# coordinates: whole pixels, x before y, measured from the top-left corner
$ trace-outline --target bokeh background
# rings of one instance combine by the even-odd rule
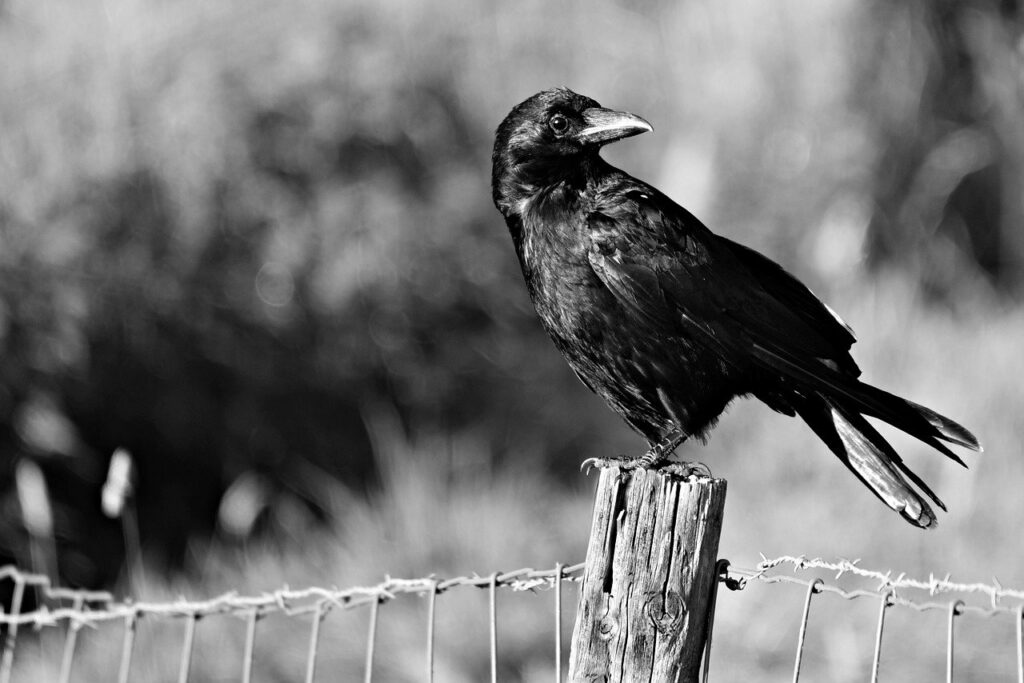
[[[862,341],[853,349],[869,380],[969,425],[987,447],[966,472],[916,442],[885,432],[951,508],[933,533],[913,530],[860,486],[803,425],[747,401],[733,406],[707,445],[686,444],[680,455],[707,463],[731,484],[721,554],[749,567],[764,553],[859,558],[867,566],[1024,585],[1022,428],[1024,424],[1024,14],[1016,1],[735,0],[415,3],[401,0],[3,0],[0,11],[0,560],[51,574],[65,584],[153,596],[263,590],[287,584],[352,585],[394,576],[450,575],[581,560],[595,481],[576,471],[584,457],[640,451],[644,445],[574,378],[535,320],[502,219],[490,204],[489,181],[493,129],[512,106],[538,90],[561,84],[652,121],[656,131],[607,149],[606,158],[661,188],[719,232],[763,251],[795,272],[849,321]],[[719,680],[753,679],[789,670],[799,595],[777,609],[755,595],[724,599],[715,638]],[[867,675],[874,606],[827,621],[807,662],[825,680],[857,680]],[[522,606],[503,633],[503,680],[547,680],[549,613]],[[122,524],[101,512],[100,497],[111,455],[119,447],[132,453],[137,473],[133,506],[142,553],[126,552]],[[476,616],[450,614],[451,642],[439,661],[442,680],[473,681],[486,677],[487,647],[459,640]],[[942,671],[941,617],[933,628],[907,622],[908,681]],[[411,680],[418,668],[402,654],[420,649],[421,627],[394,619],[383,680]],[[283,629],[279,646],[261,651],[258,670],[269,680],[288,680],[283,663],[304,656],[304,637]],[[980,645],[963,650],[973,681],[1013,671],[1012,648],[1000,659]],[[241,647],[241,634],[226,629],[198,660],[200,680],[219,680],[217,651]],[[114,659],[98,639],[83,667]],[[360,657],[337,651],[328,664],[343,672]]]

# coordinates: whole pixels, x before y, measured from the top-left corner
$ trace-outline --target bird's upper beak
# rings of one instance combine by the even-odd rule
[[[577,133],[577,137],[583,144],[607,143],[653,130],[652,126],[645,120],[630,113],[595,107],[582,111],[585,127]]]

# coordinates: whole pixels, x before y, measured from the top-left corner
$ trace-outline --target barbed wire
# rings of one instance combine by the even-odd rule
[[[0,683],[10,683],[19,626],[31,626],[38,629],[67,625],[59,679],[61,683],[69,681],[79,631],[84,627],[96,627],[105,622],[123,621],[124,631],[117,681],[126,683],[130,678],[137,624],[141,618],[186,619],[178,679],[182,683],[188,680],[194,650],[196,623],[202,617],[229,614],[245,616],[247,621],[242,666],[243,683],[251,682],[255,652],[256,623],[261,618],[275,612],[291,617],[312,615],[304,681],[314,681],[321,623],[332,608],[347,609],[369,604],[370,614],[364,668],[364,681],[372,680],[378,610],[381,605],[403,594],[426,595],[428,600],[427,649],[427,681],[434,681],[435,617],[436,597],[457,588],[470,587],[489,590],[491,682],[497,682],[497,592],[499,588],[517,592],[555,589],[555,658],[557,676],[561,675],[562,583],[582,581],[584,563],[541,570],[526,568],[508,572],[494,572],[487,576],[476,574],[443,579],[432,576],[413,579],[387,578],[376,585],[344,588],[311,587],[297,590],[286,587],[250,597],[231,592],[206,600],[187,600],[183,598],[170,602],[116,601],[109,592],[68,589],[53,586],[47,576],[22,571],[14,566],[0,567],[0,582],[7,580],[14,583],[9,613],[0,608],[0,626],[7,630],[0,659]],[[36,589],[44,600],[72,602],[72,606],[52,608],[45,604],[29,612],[20,612],[26,589]]]
[[[886,612],[893,606],[907,607],[917,611],[942,610],[947,612],[946,651],[946,682],[954,681],[956,618],[966,613],[989,617],[1008,614],[1014,618],[1017,653],[1017,683],[1024,683],[1024,591],[1006,588],[994,577],[990,583],[965,583],[952,581],[949,574],[941,578],[931,574],[927,580],[914,579],[905,573],[882,572],[861,567],[858,560],[831,561],[818,558],[809,559],[804,556],[782,556],[770,559],[762,555],[762,559],[755,569],[733,567],[720,560],[720,581],[733,590],[742,590],[752,581],[766,584],[787,583],[806,587],[806,592],[798,634],[792,681],[799,683],[811,604],[814,595],[827,592],[848,600],[870,598],[880,601],[871,672],[871,683],[878,681]],[[787,566],[794,572],[833,572],[836,583],[848,575],[862,582],[869,582],[867,586],[846,587],[829,583],[819,576],[806,577],[777,573]],[[988,605],[970,604],[964,598],[980,593],[988,598]],[[912,597],[915,592],[925,593],[930,597],[946,595],[949,599],[944,601],[919,599]],[[1006,599],[1016,600],[1016,604],[1003,604]]]
[[[831,561],[818,558],[809,559],[804,556],[782,556],[769,559],[762,556],[762,560],[754,570],[730,566],[725,582],[733,588],[742,588],[745,583],[753,580],[765,583],[790,583],[809,587],[814,581],[819,583],[819,592],[830,592],[847,599],[886,596],[889,605],[905,606],[920,611],[949,609],[950,600],[943,601],[915,599],[908,594],[916,590],[933,597],[948,594],[984,594],[987,598],[987,606],[962,602],[959,612],[971,612],[986,616],[1001,614],[1017,614],[1021,604],[1002,604],[1002,600],[1011,599],[1024,602],[1024,590],[1005,588],[994,576],[990,583],[964,583],[952,581],[948,573],[942,579],[932,574],[926,580],[916,579],[904,573],[866,569],[859,565],[860,560],[841,560]],[[817,570],[832,572],[837,582],[847,574],[872,582],[874,586],[849,588],[826,583],[819,578],[807,579],[775,572],[779,567],[790,566],[794,572]]]
[[[69,681],[78,632],[85,627],[95,628],[107,622],[120,621],[124,626],[118,681],[129,681],[136,627],[141,618],[185,621],[178,681],[188,681],[194,646],[196,621],[211,615],[236,615],[247,619],[241,680],[250,681],[253,669],[256,623],[273,612],[292,617],[311,615],[305,681],[314,680],[321,622],[331,610],[370,606],[363,680],[372,678],[378,611],[381,605],[404,595],[427,596],[426,680],[433,681],[435,636],[434,622],[437,596],[455,589],[474,588],[489,591],[489,637],[491,682],[498,679],[497,593],[500,588],[514,592],[554,590],[556,682],[562,678],[562,584],[582,582],[584,563],[538,570],[532,568],[443,578],[432,576],[409,579],[387,577],[376,585],[341,588],[314,586],[300,589],[284,588],[247,596],[232,591],[209,599],[157,601],[118,600],[109,592],[57,587],[44,575],[26,572],[12,566],[0,567],[0,583],[13,582],[7,612],[0,607],[0,629],[6,630],[0,661],[0,683],[10,682],[19,626],[39,629],[66,626],[60,681]],[[880,601],[871,680],[877,682],[886,611],[895,605],[920,611],[941,610],[948,612],[947,646],[947,681],[952,680],[956,617],[967,614],[982,616],[1011,615],[1015,618],[1018,648],[1018,682],[1024,683],[1024,591],[1005,587],[995,577],[989,582],[954,582],[949,575],[919,579],[900,573],[863,568],[857,560],[828,560],[798,556],[763,557],[754,568],[735,567],[720,559],[718,569],[721,584],[733,590],[742,590],[752,583],[801,585],[806,591],[798,636],[792,681],[799,681],[812,598],[826,592],[848,600],[867,598]],[[28,612],[21,612],[27,590],[37,590],[39,605]],[[969,602],[972,596],[983,596],[985,602]],[[704,672],[707,677],[708,651]]]
[[[584,564],[579,564],[543,570],[526,568],[483,576],[476,574],[443,579],[432,576],[410,579],[387,577],[377,585],[342,588],[311,587],[294,590],[286,586],[270,592],[247,596],[232,591],[207,600],[179,600],[161,602],[131,601],[116,602],[110,593],[53,587],[46,576],[24,572],[12,566],[0,567],[0,581],[7,579],[13,581],[15,585],[40,589],[44,597],[57,601],[70,600],[81,603],[79,608],[41,606],[34,611],[21,614],[0,610],[0,625],[29,625],[39,628],[67,623],[79,628],[107,621],[148,616],[177,618],[182,617],[202,617],[226,613],[255,611],[261,616],[279,611],[287,616],[298,616],[333,608],[350,609],[364,604],[387,602],[402,594],[441,594],[458,587],[474,587],[482,589],[504,588],[516,591],[550,590],[559,581],[577,582],[581,580]]]

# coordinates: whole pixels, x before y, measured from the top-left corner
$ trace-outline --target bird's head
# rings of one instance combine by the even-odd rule
[[[629,113],[603,108],[595,101],[565,88],[557,88],[540,92],[514,107],[498,127],[492,159],[492,193],[495,204],[506,217],[516,212],[519,202],[541,189],[564,180],[579,170],[584,159],[596,156],[602,146],[611,142],[652,130],[651,124],[641,118]]]

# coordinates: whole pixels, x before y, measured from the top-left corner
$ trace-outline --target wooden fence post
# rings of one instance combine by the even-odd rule
[[[581,592],[573,635],[569,674],[569,683],[627,683],[635,681],[698,683],[701,660],[708,632],[708,610],[716,575],[716,563],[727,481],[720,479],[687,479],[672,471],[638,469],[626,473],[613,466],[601,470]]]

